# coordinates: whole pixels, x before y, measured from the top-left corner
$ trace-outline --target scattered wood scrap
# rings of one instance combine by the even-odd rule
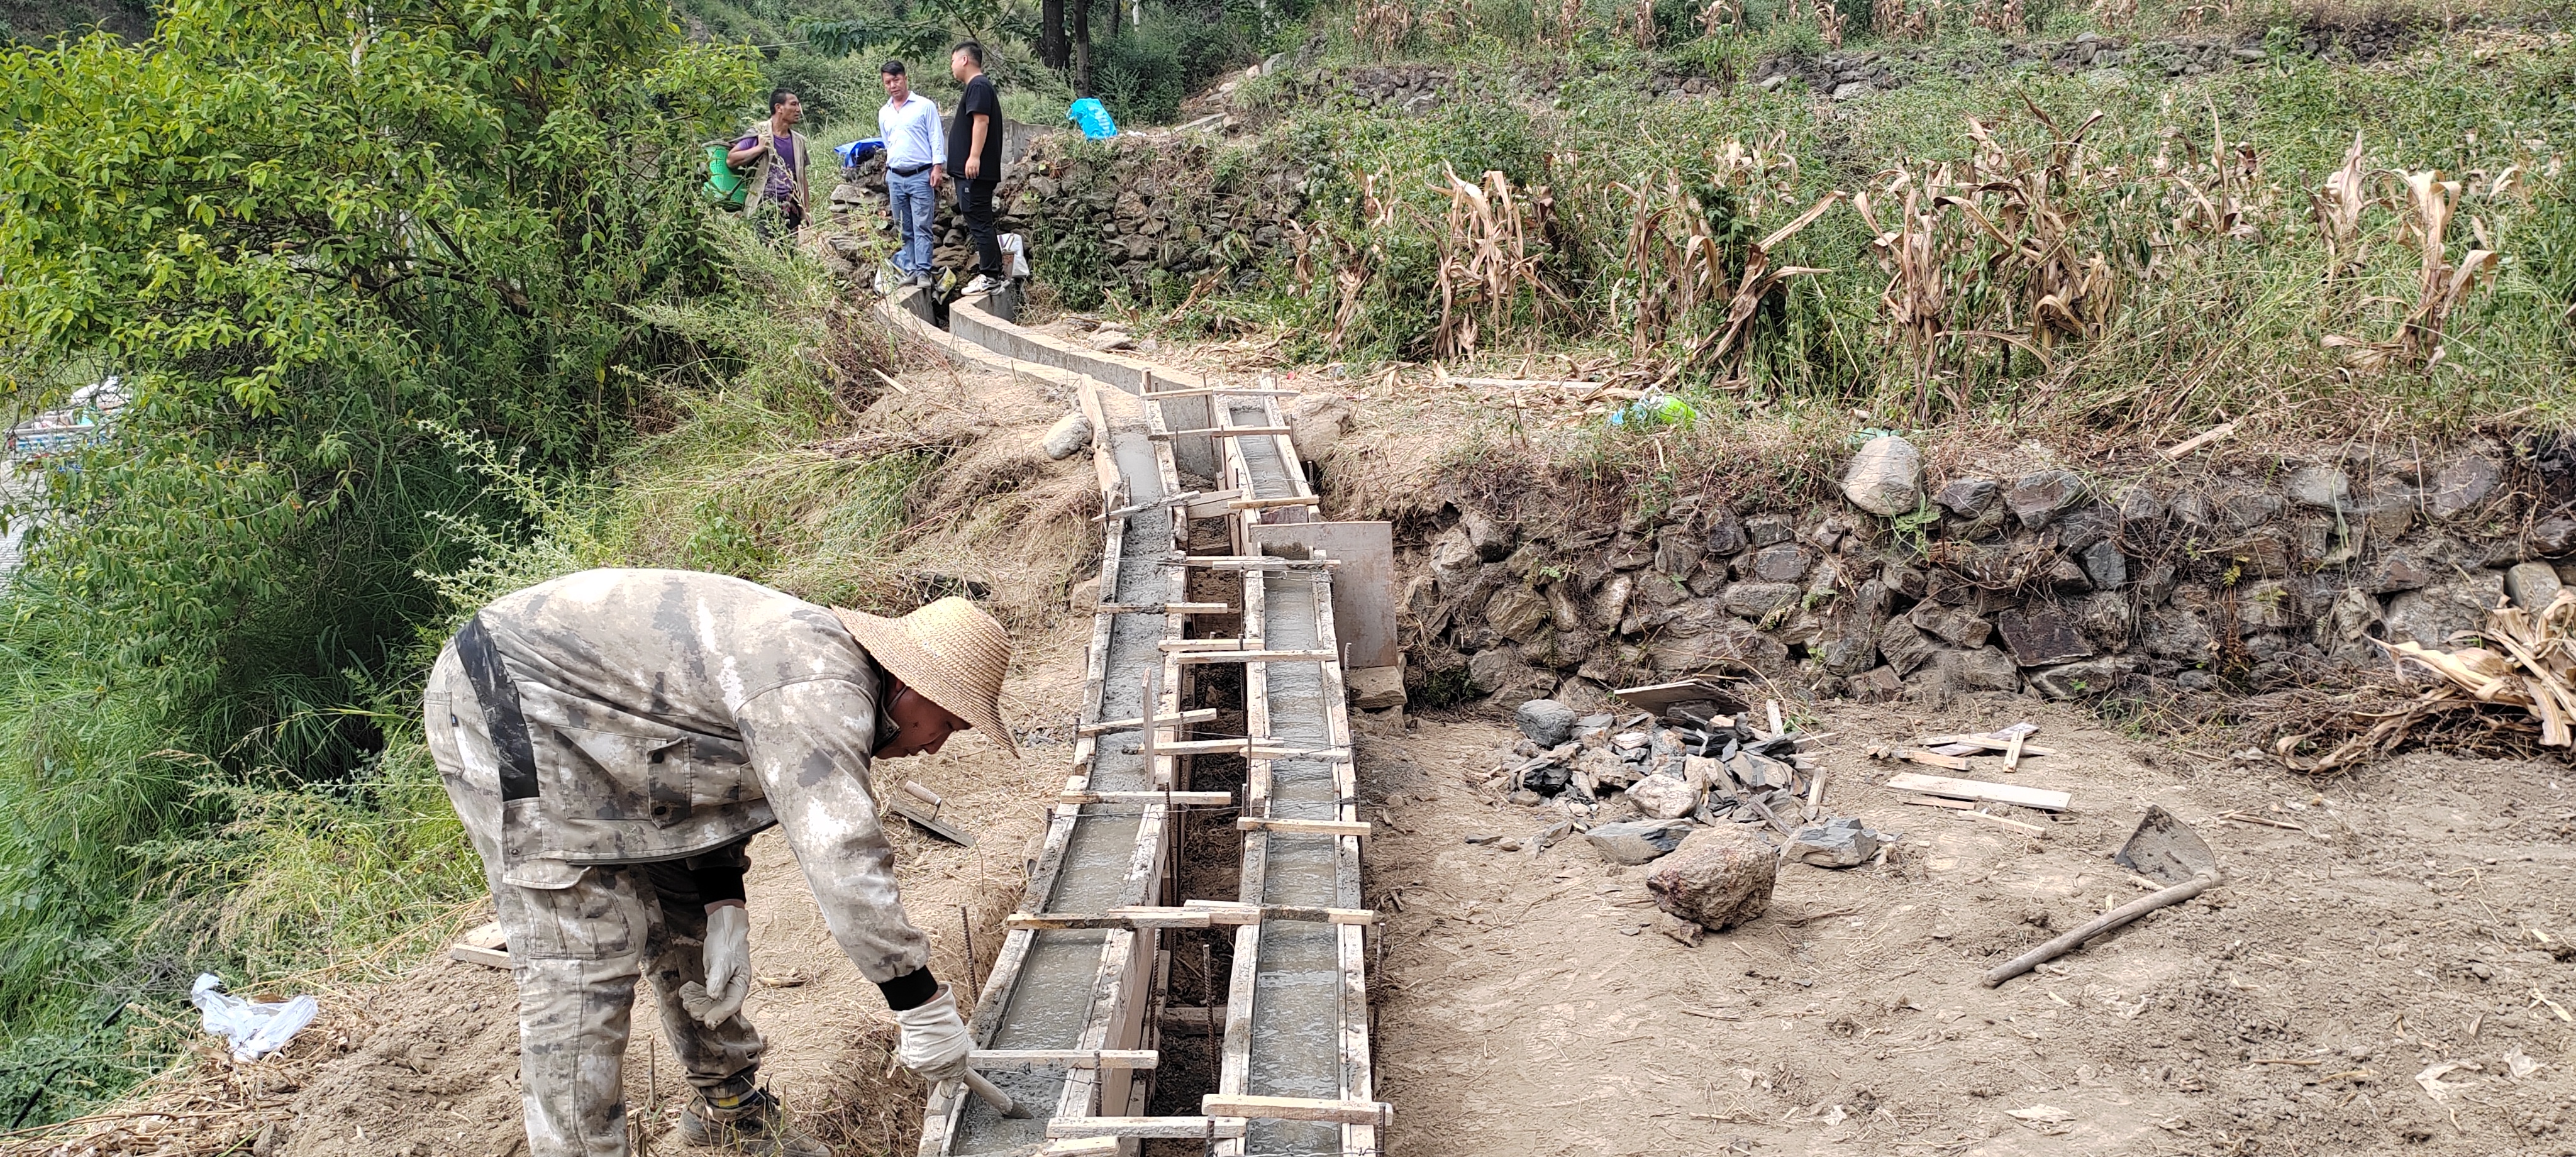
[[[1890,777],[1885,786],[1892,790],[1915,792],[1925,795],[2000,803],[2046,811],[2065,811],[2071,807],[2071,793],[2014,785],[1904,772]]]

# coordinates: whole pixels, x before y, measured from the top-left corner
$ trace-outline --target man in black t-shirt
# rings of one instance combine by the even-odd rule
[[[952,50],[951,72],[964,88],[952,120],[947,149],[949,170],[956,180],[959,205],[978,255],[979,276],[963,290],[970,294],[999,289],[1005,281],[1002,253],[996,235],[995,191],[1001,177],[1003,132],[1000,107],[993,85],[982,72],[983,50],[977,42],[967,40]]]

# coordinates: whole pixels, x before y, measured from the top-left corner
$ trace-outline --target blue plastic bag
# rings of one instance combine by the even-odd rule
[[[1096,140],[1108,139],[1118,135],[1118,129],[1110,113],[1098,99],[1085,97],[1074,101],[1069,107],[1068,118],[1077,123],[1086,138]]]
[[[1689,425],[1699,418],[1697,410],[1679,398],[1657,393],[1651,393],[1614,412],[1607,417],[1607,424],[1614,427],[1646,427],[1661,424]]]
[[[868,138],[854,141],[838,147],[837,151],[842,168],[855,168],[868,157],[884,150],[884,141],[880,138]]]

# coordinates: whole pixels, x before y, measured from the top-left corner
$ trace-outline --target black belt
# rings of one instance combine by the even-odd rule
[[[921,174],[933,166],[926,163],[906,169],[889,167],[888,171],[895,175],[909,178]]]

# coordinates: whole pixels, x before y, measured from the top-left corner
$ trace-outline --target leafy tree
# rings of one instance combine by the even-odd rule
[[[511,448],[521,469],[562,474],[585,469],[624,426],[631,384],[693,353],[624,307],[713,289],[707,213],[694,202],[702,143],[756,103],[757,71],[744,49],[689,45],[660,0],[370,0],[366,4],[172,0],[151,39],[133,46],[104,35],[0,54],[0,388],[24,411],[98,367],[121,374],[134,396],[103,442],[41,474],[41,522],[25,567],[0,602],[0,890],[0,1072],[40,1082],[48,1071],[19,1044],[73,1016],[86,983],[112,1008],[131,990],[108,983],[204,929],[187,904],[133,910],[137,898],[176,894],[150,871],[150,848],[225,818],[226,785],[325,781],[361,771],[405,718],[418,649],[447,613],[421,575],[459,561],[447,528],[481,493],[440,429]],[[18,1104],[0,1079],[0,1112]]]

